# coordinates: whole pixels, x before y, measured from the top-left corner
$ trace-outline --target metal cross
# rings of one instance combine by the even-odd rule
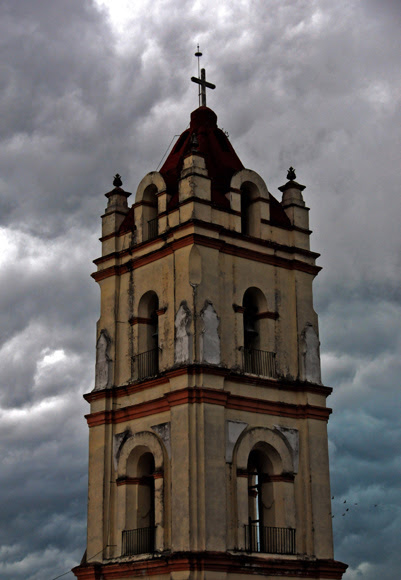
[[[206,106],[206,88],[215,89],[216,87],[215,85],[206,81],[206,76],[205,69],[201,68],[201,78],[191,77],[191,81],[195,82],[201,86],[201,106],[207,107]]]

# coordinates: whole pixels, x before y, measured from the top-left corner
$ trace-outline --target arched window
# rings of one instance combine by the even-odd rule
[[[294,482],[295,472],[298,468],[298,456],[294,446],[290,445],[284,429],[278,427],[273,429],[262,427],[254,427],[243,432],[237,441],[233,454],[233,464],[237,472],[237,484],[236,488],[238,523],[238,545],[249,551],[282,554],[296,554],[295,539],[296,512],[295,507]]]
[[[282,526],[286,519],[286,508],[285,493],[283,488],[282,463],[280,456],[275,449],[261,442],[254,446],[249,455],[247,468],[248,476],[248,524],[246,528],[246,542],[248,551],[281,554],[291,554],[295,552],[295,529]]]
[[[159,370],[159,358],[158,337],[159,333],[158,326],[158,319],[159,301],[157,295],[154,291],[149,291],[144,294],[140,300],[138,308],[138,353],[136,357],[137,363],[137,374],[139,379],[153,376],[157,374]]]
[[[116,554],[128,555],[140,553],[150,553],[154,551],[163,551],[165,547],[165,508],[169,492],[164,483],[165,471],[169,467],[166,463],[167,451],[160,438],[152,431],[142,431],[130,436],[128,431],[128,437],[123,442],[118,451],[116,512]],[[124,433],[118,436],[119,441]]]
[[[258,227],[258,222],[260,222],[260,217],[258,214],[257,205],[255,202],[259,196],[258,188],[252,183],[247,181],[242,184],[240,189],[241,199],[241,232],[246,235],[256,236],[260,234],[260,227]]]
[[[129,555],[153,552],[155,543],[155,490],[154,479],[155,463],[153,455],[145,446],[138,446],[130,454],[127,461],[125,527],[123,534],[123,555]]]
[[[156,195],[157,191],[157,187],[153,184],[145,189],[143,196],[143,211],[142,215],[143,219],[142,223],[143,233],[143,241],[150,240],[158,236],[158,220],[157,216],[158,212]]]
[[[275,523],[274,510],[275,512],[274,491],[269,476],[272,472],[272,466],[268,456],[258,449],[253,449],[250,454],[248,461],[248,507],[249,529],[248,533],[250,551],[270,551],[264,549],[264,533],[266,528],[274,527]]]
[[[242,308],[243,306],[243,366],[245,372],[268,377],[276,377],[275,364],[275,353],[266,348],[270,344],[272,339],[273,329],[268,327],[273,321],[268,319],[267,304],[265,297],[261,290],[255,287],[250,287],[244,294]]]
[[[260,346],[260,322],[258,317],[258,313],[263,310],[263,303],[266,303],[263,293],[258,289],[253,287],[248,289],[245,293],[243,299],[243,309],[244,307],[243,318],[244,346],[245,349],[258,349]]]

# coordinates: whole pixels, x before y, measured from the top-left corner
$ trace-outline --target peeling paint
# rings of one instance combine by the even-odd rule
[[[213,364],[220,364],[221,357],[220,338],[218,331],[220,322],[216,312],[211,301],[206,301],[200,315],[203,325],[200,338],[200,357],[202,362]]]
[[[113,461],[115,470],[119,469],[118,468],[118,463],[121,451],[124,444],[131,435],[131,430],[127,428],[124,432],[114,435],[113,446]]]
[[[99,390],[107,388],[110,386],[111,378],[111,367],[112,361],[109,355],[109,351],[111,340],[106,329],[102,329],[96,345],[96,360],[95,383],[94,390]]]
[[[151,428],[160,438],[163,442],[166,448],[167,452],[169,458],[171,458],[171,426],[170,422],[166,422],[156,425],[152,426]]]
[[[192,317],[186,301],[182,301],[175,317],[175,364],[184,363],[190,361],[191,346],[192,338],[190,334],[190,325]]]
[[[311,324],[307,323],[302,333],[301,339],[302,341],[304,369],[304,379],[314,383],[321,384],[320,348],[320,344],[318,336],[315,330]]]

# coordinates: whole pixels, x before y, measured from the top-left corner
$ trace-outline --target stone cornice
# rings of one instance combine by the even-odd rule
[[[100,399],[119,398],[132,395],[138,392],[168,383],[170,379],[180,376],[188,375],[195,376],[203,374],[208,375],[223,376],[227,380],[231,382],[252,385],[260,387],[270,387],[281,391],[298,392],[305,392],[313,394],[323,395],[327,398],[332,392],[332,388],[330,387],[313,383],[300,381],[291,381],[287,379],[273,379],[245,374],[221,367],[197,364],[180,367],[163,372],[160,376],[128,384],[90,392],[84,395],[85,400],[90,403]]]
[[[161,554],[150,559],[113,561],[108,563],[82,564],[72,570],[78,580],[114,580],[126,578],[169,575],[175,572],[196,571],[211,572],[234,575],[240,574],[253,578],[257,575],[267,577],[276,576],[280,577],[315,578],[327,580],[341,580],[348,566],[338,561],[326,559],[318,559],[314,560],[297,558],[293,559],[286,558],[253,556],[244,552],[239,553],[207,552],[180,552],[169,554]]]
[[[200,234],[192,233],[188,235],[173,241],[154,251],[148,254],[132,259],[121,265],[116,264],[92,274],[92,277],[97,281],[115,275],[121,275],[127,272],[163,258],[177,250],[186,246],[194,244],[207,247],[214,248],[222,253],[239,257],[253,261],[272,265],[289,270],[296,270],[315,275],[321,270],[321,267],[304,262],[300,260],[280,257],[275,254],[266,254],[256,250],[246,248],[231,244],[219,239],[211,238]],[[123,252],[110,254],[94,261],[95,264],[100,264],[109,260],[121,258],[129,252]],[[302,251],[294,248],[293,252],[302,253]]]
[[[192,388],[186,388],[169,392],[152,400],[132,405],[126,406],[116,410],[105,410],[89,414],[85,416],[87,420],[89,427],[93,427],[106,424],[115,424],[170,411],[172,407],[185,404],[211,404],[223,406],[228,409],[299,419],[313,419],[327,421],[332,412],[330,408],[307,404],[294,404],[260,399],[252,397],[235,395],[227,391],[200,387]]]
[[[197,219],[194,219],[178,225],[160,234],[155,238],[143,242],[138,244],[129,250],[126,250],[119,253],[120,258],[123,254],[134,253],[136,249],[141,249],[145,246],[150,245],[161,238],[166,240],[174,235],[179,231],[195,225],[211,231],[219,231],[223,236],[239,239],[245,239],[257,245],[265,247],[269,247],[290,253],[299,253],[317,259],[321,254],[302,248],[298,248],[293,246],[289,246],[268,240],[243,234],[223,227],[223,226]],[[282,226],[281,229],[298,231],[309,235],[313,231],[300,228],[295,226],[287,227]],[[113,233],[99,239],[101,241],[123,234]],[[196,199],[198,202],[208,205],[208,201]],[[271,225],[269,220],[261,219],[262,223]],[[232,210],[229,212],[238,215],[242,215],[238,212]],[[106,256],[93,261],[96,263],[100,260],[108,257]],[[188,203],[193,199],[191,198],[182,203]],[[281,227],[275,225],[271,227]],[[166,215],[164,211],[163,215]]]

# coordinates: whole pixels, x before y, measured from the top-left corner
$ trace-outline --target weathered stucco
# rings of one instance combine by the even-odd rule
[[[186,301],[182,301],[175,317],[175,362],[178,364],[190,362],[191,354],[191,339],[190,326],[192,317]]]
[[[220,350],[220,337],[218,332],[219,324],[219,319],[211,301],[207,301],[201,311],[200,317],[203,324],[200,337],[200,358],[201,362],[213,364],[219,364],[221,359]]]
[[[101,330],[96,346],[96,362],[95,385],[94,389],[97,390],[108,388],[111,383],[111,366],[112,362],[110,356],[109,356],[110,340],[107,330]]]
[[[311,382],[321,384],[320,346],[318,335],[312,325],[308,323],[302,333],[302,338],[304,370],[305,375],[304,379]]]

